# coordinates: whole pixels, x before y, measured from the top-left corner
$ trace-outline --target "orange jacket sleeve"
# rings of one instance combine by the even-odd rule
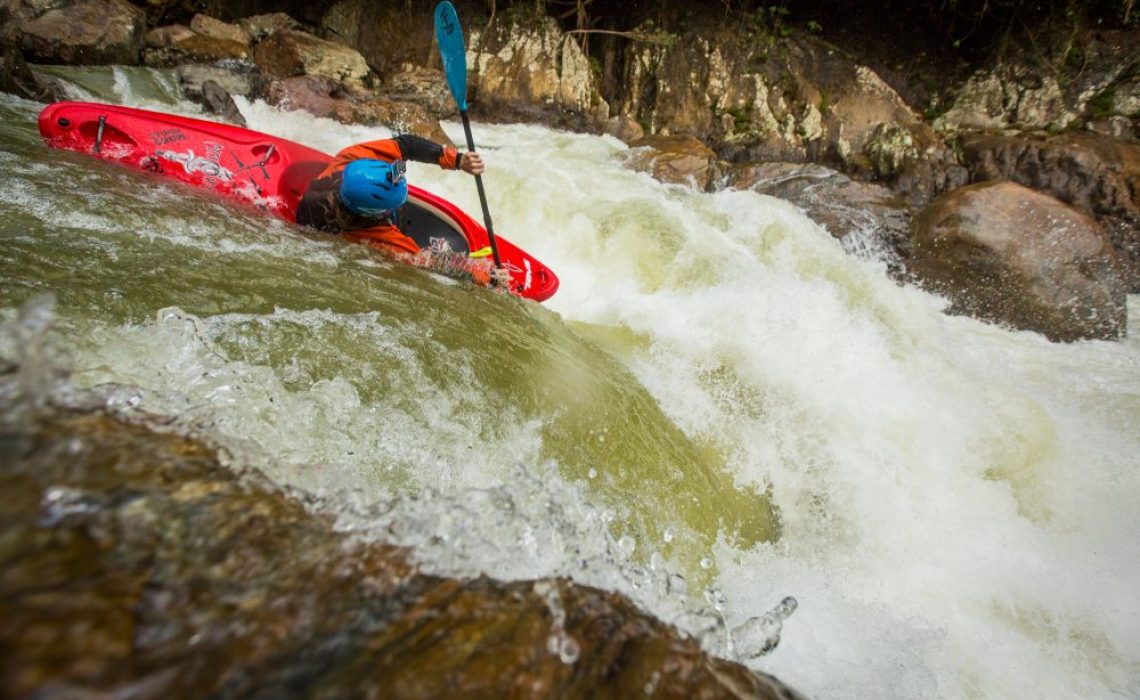
[[[323,178],[341,170],[350,162],[360,159],[372,159],[388,161],[402,160],[414,160],[420,162],[434,162],[444,169],[459,169],[460,160],[458,152],[454,147],[440,145],[426,139],[409,135],[402,135],[395,138],[370,141],[346,147],[336,154],[332,162],[318,177]]]

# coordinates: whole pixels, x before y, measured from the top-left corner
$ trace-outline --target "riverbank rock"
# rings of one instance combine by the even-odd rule
[[[923,285],[951,299],[950,311],[1017,328],[1036,331],[1055,341],[1120,338],[1126,331],[1125,291],[1117,273],[1111,241],[1092,218],[1053,198],[1009,181],[989,181],[957,189],[928,206],[914,221],[910,271]]]
[[[637,121],[626,115],[613,116],[605,122],[604,132],[628,144],[634,143],[645,137],[645,133],[644,129]]]
[[[277,697],[605,697],[800,698],[776,679],[704,654],[696,641],[639,612],[624,597],[560,580],[502,583],[485,578],[462,581],[424,575],[409,566],[403,550],[338,534],[328,516],[314,515],[251,472],[237,478],[202,444],[94,413],[61,410],[24,394],[27,405],[9,405],[23,394],[16,370],[8,364],[0,378],[0,485],[5,495],[0,501],[0,644],[5,650],[0,666],[6,694],[15,697]]]
[[[814,164],[786,163],[761,163],[730,166],[726,180],[727,185],[736,189],[746,189],[789,201],[803,209],[808,216],[841,242],[848,252],[897,264],[909,256],[910,212],[904,201],[889,188],[880,184],[859,182],[833,169]]]
[[[196,101],[202,94],[202,87],[205,82],[211,81],[217,84],[231,95],[237,95],[251,100],[261,98],[265,95],[266,87],[265,78],[254,64],[243,61],[227,61],[220,64],[180,64],[174,71],[184,95]]]
[[[688,184],[702,190],[708,188],[712,180],[716,155],[714,151],[698,139],[686,136],[649,135],[630,144],[632,149],[627,156],[627,164],[635,170],[649,173],[655,178],[665,183]]]
[[[1140,292],[1140,145],[1089,132],[1073,132],[1045,139],[981,134],[963,137],[961,143],[963,158],[974,180],[1007,179],[1046,193],[1089,214],[1102,223],[1109,234],[1117,251],[1126,285],[1130,292]]]
[[[296,30],[283,30],[274,33],[257,45],[254,51],[254,61],[266,74],[279,78],[287,78],[304,75],[330,78],[351,87],[362,87],[369,73],[369,68],[361,54],[344,45],[324,40],[305,32]]]
[[[227,23],[199,12],[193,16],[189,28],[199,35],[235,43],[248,48],[252,42],[252,34],[245,28],[236,24]]]
[[[1134,31],[1091,31],[1086,29],[1071,37],[1067,44],[1045,47],[1045,56],[1037,51],[1021,53],[978,70],[962,85],[955,90],[950,108],[934,121],[935,128],[943,132],[999,130],[1062,130],[1078,126],[1087,120],[1101,120],[1118,115],[1133,120],[1140,116],[1140,107],[1135,96],[1140,93],[1140,55],[1135,51],[1136,35]],[[1048,51],[1073,49],[1072,53],[1049,57]]]
[[[90,65],[95,64],[121,64],[134,65],[139,62],[145,30],[145,16],[142,10],[123,0],[82,0],[50,9],[22,26],[22,46],[28,57],[37,63]]]
[[[609,106],[602,98],[589,61],[575,40],[561,31],[555,19],[545,18],[534,27],[500,22],[485,32],[472,29],[467,60],[474,65],[473,108],[484,118],[494,121],[539,121],[566,128],[599,131],[609,115]]]
[[[383,86],[383,94],[393,100],[416,103],[421,106],[430,114],[440,119],[447,118],[458,114],[458,108],[448,86],[445,75],[439,70],[406,64],[401,71],[390,77]]]
[[[445,145],[453,145],[435,118],[421,106],[413,103],[391,100],[364,92],[353,92],[337,81],[325,76],[304,75],[273,81],[268,88],[267,102],[285,109],[306,111],[316,116],[332,119],[347,124],[382,125],[396,132],[416,134]]]
[[[282,12],[269,13],[254,15],[237,20],[236,24],[248,33],[252,41],[259,42],[275,32],[300,28],[300,24],[289,14]]]

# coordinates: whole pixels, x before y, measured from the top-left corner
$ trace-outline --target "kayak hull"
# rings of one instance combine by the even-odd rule
[[[76,151],[131,166],[216,192],[225,197],[249,204],[286,221],[296,222],[296,208],[309,183],[333,160],[330,155],[291,141],[236,126],[122,106],[77,102],[61,102],[48,105],[39,115],[39,130],[49,147]],[[400,227],[424,249],[440,250],[446,247],[455,252],[485,256],[490,240],[485,228],[452,203],[419,187],[409,186],[409,203],[400,214]],[[513,293],[540,302],[550,298],[558,289],[558,277],[543,263],[499,235],[495,238],[502,263],[511,272]]]

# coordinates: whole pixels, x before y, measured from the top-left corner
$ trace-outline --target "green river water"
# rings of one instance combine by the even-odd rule
[[[1140,693],[1140,350],[1136,339],[1063,345],[940,313],[944,301],[889,281],[882,263],[849,254],[789,203],[747,192],[694,193],[629,170],[619,141],[525,126],[475,125],[496,229],[558,272],[562,290],[541,306],[382,259],[360,246],[290,226],[174,183],[43,145],[34,124],[40,105],[0,95],[0,318],[9,321],[50,293],[56,318],[47,360],[68,367],[75,386],[97,389],[115,410],[160,415],[223,446],[235,465],[258,467],[277,483],[297,488],[359,535],[408,544],[427,570],[457,575],[488,574],[507,579],[559,575],[630,594],[640,605],[696,635],[712,629],[709,648],[732,657],[731,631],[790,595],[800,602],[775,652],[748,662],[817,697],[1129,698]],[[145,70],[53,68],[78,97],[194,115],[166,73]],[[329,151],[388,133],[240,102],[251,127]],[[478,202],[471,179],[413,163],[411,179],[477,213]],[[0,355],[19,356],[22,350],[6,336]]]

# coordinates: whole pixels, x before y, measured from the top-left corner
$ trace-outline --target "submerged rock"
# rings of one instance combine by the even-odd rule
[[[1125,289],[1117,274],[1114,251],[1106,234],[1092,218],[1051,197],[1010,182],[991,181],[960,188],[933,203],[915,219],[910,268],[922,283],[952,299],[951,311],[1018,328],[1036,331],[1055,341],[1120,338],[1126,332]]]
[[[0,406],[0,587],[0,682],[11,697],[394,697],[612,697],[799,698],[778,680],[703,653],[696,642],[640,612],[624,597],[560,580],[502,583],[485,578],[461,581],[420,574],[393,546],[354,541],[254,474],[237,475],[219,464],[210,449],[193,440],[127,424],[103,414],[54,409],[41,402],[36,409]],[[0,384],[17,384],[15,365],[8,365]],[[0,385],[0,397],[9,402],[21,392]]]

